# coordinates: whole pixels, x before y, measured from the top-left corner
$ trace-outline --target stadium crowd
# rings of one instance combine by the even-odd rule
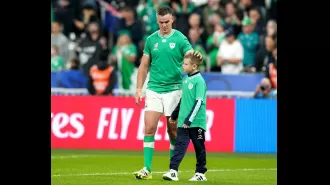
[[[202,53],[204,57],[204,64],[200,70],[206,72],[217,72],[225,74],[256,73],[265,73],[267,80],[263,79],[262,84],[256,88],[256,98],[266,84],[272,89],[277,89],[277,0],[51,0],[51,71],[70,70],[82,70],[85,75],[92,79],[95,66],[102,66],[110,72],[118,71],[118,81],[122,89],[127,90],[134,81],[146,38],[158,29],[156,18],[156,9],[160,6],[169,6],[175,11],[173,28],[182,32],[188,38],[194,49]],[[96,92],[91,81],[89,92]]]

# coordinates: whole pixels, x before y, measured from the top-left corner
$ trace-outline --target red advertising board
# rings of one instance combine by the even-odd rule
[[[124,150],[142,150],[143,146],[144,126],[144,116],[143,103],[140,107],[135,104],[134,98],[128,97],[107,97],[85,96],[52,96],[51,101],[51,148],[76,149],[101,149]],[[207,151],[213,152],[233,152],[234,145],[233,141],[234,137],[234,99],[207,99],[207,131],[205,135]],[[169,142],[166,130],[166,120],[163,116],[158,124],[158,128],[155,137],[155,150],[161,151],[165,151],[169,150]],[[194,151],[191,142],[187,151]]]

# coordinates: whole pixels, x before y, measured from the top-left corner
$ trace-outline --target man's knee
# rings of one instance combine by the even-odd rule
[[[148,129],[150,130],[146,129],[145,130],[145,136],[154,136],[155,135],[155,131]]]
[[[157,128],[157,121],[156,123],[154,122],[145,122],[145,127],[144,132],[146,136],[151,136],[155,135]]]
[[[149,111],[151,112],[146,112],[145,115],[145,128],[144,130],[145,136],[151,136],[155,135],[156,132],[159,119],[160,119],[161,113],[155,112],[153,111]]]

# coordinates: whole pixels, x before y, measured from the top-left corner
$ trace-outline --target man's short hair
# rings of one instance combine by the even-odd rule
[[[171,8],[167,6],[160,6],[157,10],[157,15],[164,16],[168,14],[173,15],[173,12]]]
[[[203,59],[202,59],[195,54],[193,53],[189,53],[183,57],[185,58],[183,59],[190,59],[190,63],[193,64],[197,64],[195,65],[199,66],[203,63]]]

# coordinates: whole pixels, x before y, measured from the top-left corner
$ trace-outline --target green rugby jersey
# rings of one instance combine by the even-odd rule
[[[182,81],[182,68],[183,58],[187,51],[191,50],[192,47],[187,38],[179,30],[172,29],[172,33],[167,36],[161,36],[158,30],[147,38],[145,46],[143,51],[144,55],[150,56],[150,61],[151,63],[149,68],[150,72],[149,80],[147,85],[147,89],[151,90],[158,93],[167,93],[172,91],[181,89]]]
[[[178,105],[171,115],[172,119],[176,119],[178,116],[178,127],[183,127],[184,122],[191,127],[199,127],[206,130],[206,93],[207,89],[206,84],[203,78],[199,72],[193,73],[195,74],[188,75],[183,78],[182,87],[182,97]]]

